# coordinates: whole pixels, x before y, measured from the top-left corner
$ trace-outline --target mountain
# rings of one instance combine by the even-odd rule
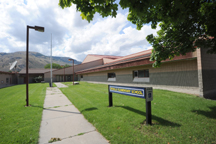
[[[23,52],[5,53],[0,53],[0,71],[9,71],[10,65],[9,63],[11,63],[17,60],[17,67],[16,71],[20,71],[22,69],[26,67],[26,53],[24,50]],[[40,53],[36,52],[29,52],[29,68],[44,68],[45,65],[49,63],[50,63],[50,56],[46,56]],[[72,65],[72,61],[68,61],[69,57],[61,57],[53,56],[52,58],[52,62],[55,63],[62,65],[69,64],[67,65]],[[74,60],[74,64],[81,64],[81,62],[76,60]]]

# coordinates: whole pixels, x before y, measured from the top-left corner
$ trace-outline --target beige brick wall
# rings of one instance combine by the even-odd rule
[[[186,60],[173,61],[169,62],[162,63],[161,67],[159,68],[151,68],[150,72],[152,73],[165,72],[183,71],[190,71],[197,70],[197,61],[195,57],[194,59]]]
[[[95,72],[83,74],[83,79],[81,80],[88,81],[107,82],[108,80],[107,74],[113,72],[116,74],[116,79],[112,82],[117,83],[125,83],[142,84],[159,85],[170,86],[191,87],[197,87],[198,89],[198,77],[197,66],[197,62],[196,58],[192,58],[194,59],[186,60],[181,60],[169,62],[164,62],[160,68],[152,68],[152,64],[141,66],[137,66],[128,68],[116,69],[98,72]],[[143,70],[145,69],[149,69],[149,78],[143,79],[139,79],[139,81],[134,81],[133,72],[135,70]]]
[[[4,74],[0,73],[0,88],[3,87],[13,84],[14,79],[13,81],[13,75],[9,74]],[[6,80],[8,77],[8,83]]]
[[[132,71],[137,70],[149,69],[149,73],[156,73],[165,72],[186,71],[190,71],[197,70],[197,61],[195,57],[194,59],[188,60],[183,60],[168,62],[164,62],[161,66],[160,68],[153,68],[151,64],[150,65],[140,66],[133,67],[120,69],[105,71],[92,73],[88,73],[89,76],[106,75],[110,72],[114,72],[119,75],[124,74],[132,74]]]

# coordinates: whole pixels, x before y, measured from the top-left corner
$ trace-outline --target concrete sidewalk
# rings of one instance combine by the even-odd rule
[[[92,124],[90,124],[78,110],[67,98],[57,87],[48,87],[46,93],[46,95],[44,103],[44,107],[41,124],[39,136],[39,144],[44,144],[48,143],[51,138],[59,138],[62,140],[60,141],[53,142],[56,144],[108,144],[108,142],[96,129]]]
[[[54,83],[58,88],[67,87],[69,87],[65,85],[60,82],[56,82]]]

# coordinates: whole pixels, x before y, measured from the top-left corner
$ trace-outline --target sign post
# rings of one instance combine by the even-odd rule
[[[108,86],[109,99],[109,107],[112,107],[113,105],[112,94],[113,93],[109,91],[109,87]]]
[[[151,107],[151,102],[153,99],[153,91],[152,87],[130,87],[122,86],[112,85],[108,85],[109,101],[109,107],[111,107],[113,106],[112,93],[116,93],[130,96],[146,99],[146,124],[148,125],[152,125]]]

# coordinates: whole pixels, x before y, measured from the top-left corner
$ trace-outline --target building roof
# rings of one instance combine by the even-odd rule
[[[123,56],[118,56],[106,55],[102,55],[92,54],[88,54],[95,57],[105,58],[114,59],[121,58]]]
[[[7,72],[3,71],[0,71],[0,74],[11,74],[12,75],[16,73]]]
[[[123,57],[121,56],[104,55],[100,55],[92,54],[88,54],[85,59],[84,59],[82,63],[90,62],[90,61],[102,59],[106,58],[107,59],[113,60]]]
[[[92,68],[82,70],[77,72],[77,74],[88,73],[102,71],[116,69],[129,67],[143,65],[151,64],[154,62],[150,61],[149,61],[151,53],[152,50],[147,50],[143,51],[133,54],[119,58],[112,61],[103,65],[94,67]],[[184,59],[192,58],[194,57],[192,53],[193,52],[190,52],[183,56],[178,56],[173,59],[173,60],[177,60]],[[165,61],[169,61],[171,60],[167,60]]]
[[[29,69],[28,72],[30,74],[42,74],[46,72],[49,72],[51,70],[49,69]],[[19,73],[20,74],[26,74],[26,69],[22,69]],[[52,69],[52,71],[56,70],[57,69]]]
[[[122,64],[127,62],[134,61],[141,59],[145,59],[149,58],[151,54],[151,50],[145,50],[147,51],[142,51],[137,53],[122,57],[112,61],[103,65],[94,67],[89,69],[85,69],[77,72],[78,73],[83,73],[90,72],[101,71],[103,68],[103,70],[107,68],[105,67],[110,67],[110,66]]]

